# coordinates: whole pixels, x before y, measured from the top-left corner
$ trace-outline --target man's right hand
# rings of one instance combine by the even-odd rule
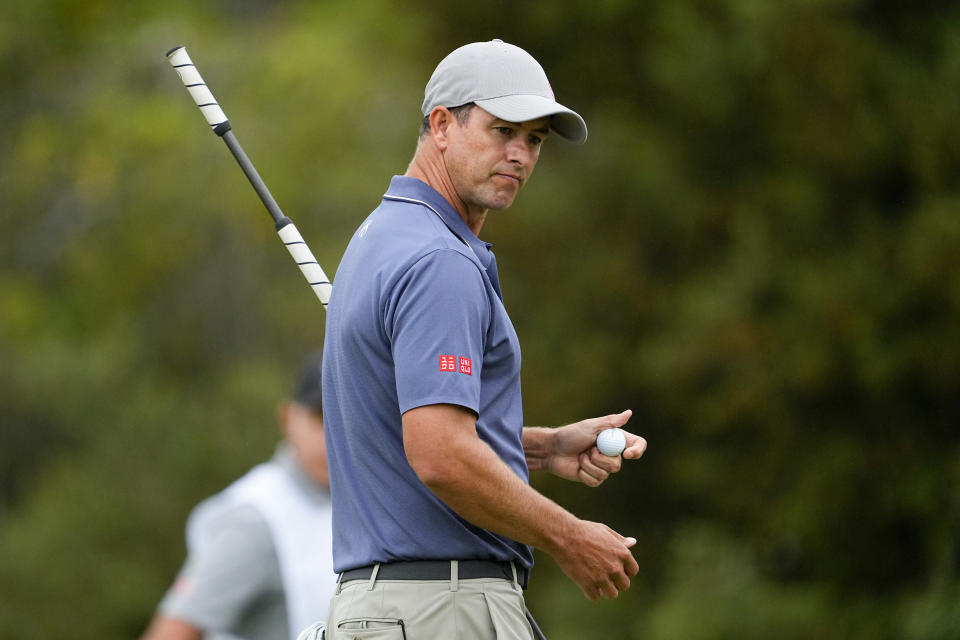
[[[563,533],[564,541],[550,552],[560,567],[581,589],[586,597],[592,601],[600,598],[613,599],[630,586],[630,578],[639,572],[639,566],[629,549],[636,544],[636,539],[622,536],[604,524],[577,519],[575,526]]]

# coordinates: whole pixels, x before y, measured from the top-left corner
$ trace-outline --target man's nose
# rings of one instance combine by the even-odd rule
[[[519,139],[514,139],[509,142],[507,146],[507,158],[510,162],[524,166],[528,166],[532,157],[532,151],[531,146]]]

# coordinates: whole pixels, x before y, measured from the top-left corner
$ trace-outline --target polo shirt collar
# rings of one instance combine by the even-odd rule
[[[470,229],[466,223],[444,197],[432,187],[418,179],[408,176],[394,175],[385,196],[392,196],[422,201],[439,214],[446,225],[452,232],[471,248],[486,269],[493,268],[495,273],[495,259],[491,250],[493,245],[479,239]]]

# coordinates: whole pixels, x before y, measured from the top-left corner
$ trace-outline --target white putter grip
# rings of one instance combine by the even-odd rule
[[[211,127],[215,129],[220,125],[228,122],[227,117],[206,85],[198,71],[192,62],[185,48],[181,46],[169,51],[167,55],[169,62],[177,72],[185,86]]]
[[[278,230],[278,234],[325,309],[331,295],[332,285],[305,242],[293,222],[290,222]]]

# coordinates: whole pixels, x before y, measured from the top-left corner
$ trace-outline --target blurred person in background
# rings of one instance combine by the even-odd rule
[[[181,640],[205,638],[263,640],[288,640],[309,624],[323,619],[337,580],[332,568],[331,537],[331,506],[321,398],[321,354],[316,352],[303,362],[292,397],[280,402],[277,421],[284,436],[271,460],[256,466],[221,492],[201,502],[190,514],[186,527],[188,556],[172,587],[167,592],[142,640]]]

